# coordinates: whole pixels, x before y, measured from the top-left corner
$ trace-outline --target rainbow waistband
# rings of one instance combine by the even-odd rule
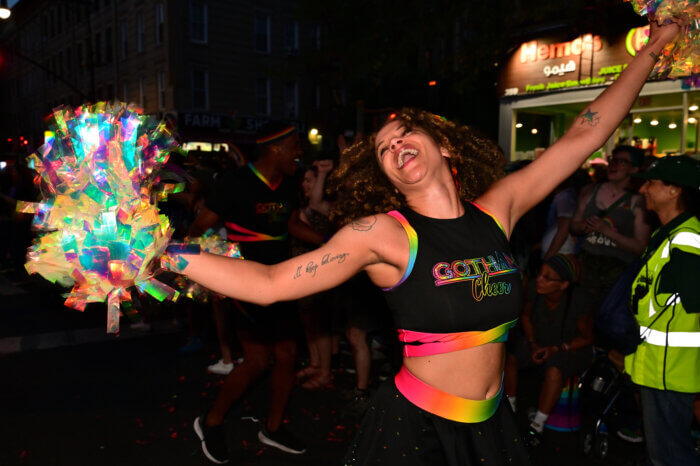
[[[399,340],[405,343],[403,353],[407,357],[425,356],[446,353],[474,347],[493,342],[503,342],[507,340],[509,330],[517,323],[516,319],[499,326],[485,331],[475,331],[452,333],[426,333],[400,329],[398,330]]]
[[[403,366],[395,378],[395,384],[400,393],[414,405],[430,413],[449,420],[465,423],[477,423],[489,419],[497,410],[503,391],[503,382],[497,394],[487,400],[473,400],[459,397],[448,393],[431,386],[420,380]]]

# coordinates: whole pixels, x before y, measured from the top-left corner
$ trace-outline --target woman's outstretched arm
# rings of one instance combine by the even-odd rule
[[[210,290],[230,297],[265,306],[278,301],[293,300],[337,286],[350,278],[361,270],[372,268],[390,282],[400,278],[402,265],[391,265],[408,258],[408,242],[402,230],[397,230],[398,222],[385,215],[379,215],[351,223],[339,231],[323,246],[315,250],[274,265],[266,265],[253,261],[236,259],[204,253],[198,254],[182,254],[170,253],[164,263],[166,268],[181,273]],[[401,246],[405,246],[405,254],[401,254]]]
[[[659,26],[653,20],[650,27],[651,34],[648,44],[635,57],[626,69],[613,84],[603,91],[578,117],[568,131],[538,158],[526,167],[504,178],[492,186],[477,202],[496,216],[509,235],[517,221],[522,215],[543,199],[559,184],[576,170],[590,154],[601,147],[628,113],[665,45],[679,34],[680,27],[675,24]]]

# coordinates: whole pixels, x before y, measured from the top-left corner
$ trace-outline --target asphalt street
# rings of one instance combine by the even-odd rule
[[[208,339],[201,350],[183,355],[176,350],[185,342],[185,331],[164,311],[151,332],[135,332],[124,319],[120,336],[107,335],[104,330],[104,310],[97,305],[81,313],[64,308],[55,288],[31,280],[17,284],[0,283],[0,431],[0,465],[75,466],[210,465],[200,451],[199,443],[192,429],[192,421],[213,402],[222,378],[205,372],[206,366],[215,361],[215,341]],[[341,355],[335,366],[335,387],[312,393],[299,387],[295,388],[287,414],[286,426],[309,444],[305,455],[289,455],[263,445],[257,440],[258,424],[254,421],[262,416],[267,393],[267,379],[261,380],[229,414],[226,425],[228,443],[232,453],[232,464],[253,465],[338,465],[356,429],[358,418],[347,412],[348,401],[342,401],[341,392],[353,387],[353,376],[344,370],[351,365],[349,356]],[[643,447],[624,442],[611,435],[609,452],[605,461],[582,455],[578,434],[546,431],[544,444],[532,453],[532,465],[630,465],[643,456]],[[532,406],[536,403],[535,374],[525,374],[521,382],[520,406]],[[527,422],[523,412],[517,419],[523,429]]]

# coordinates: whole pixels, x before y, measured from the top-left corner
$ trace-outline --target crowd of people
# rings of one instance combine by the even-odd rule
[[[665,157],[650,164],[641,149],[621,144],[609,155],[606,181],[594,183],[577,169],[605,142],[627,113],[664,45],[678,33],[678,26],[652,24],[650,41],[615,82],[582,112],[570,130],[528,165],[503,177],[505,158],[497,145],[463,126],[424,111],[406,109],[396,113],[375,134],[340,149],[338,157],[314,159],[301,170],[302,148],[295,126],[274,122],[261,129],[245,163],[222,167],[192,153],[183,166],[169,169],[189,186],[162,206],[176,225],[176,239],[199,236],[211,229],[238,245],[244,260],[175,251],[164,255],[163,267],[205,286],[216,326],[221,359],[207,369],[226,377],[213,405],[193,421],[205,457],[218,465],[230,461],[222,422],[255,381],[270,372],[270,396],[258,436],[260,442],[292,454],[304,454],[307,447],[292,422],[284,423],[285,409],[296,384],[309,391],[334,386],[334,358],[341,335],[351,345],[356,378],[349,395],[362,420],[343,464],[529,464],[527,448],[541,448],[543,430],[563,391],[585,372],[596,356],[611,359],[637,386],[640,425],[619,430],[630,442],[645,438],[650,465],[698,465],[691,429],[700,417],[700,318],[700,300],[693,271],[700,265],[700,164],[688,156]],[[622,353],[596,324],[597,309],[630,266],[631,309],[642,335],[635,350]],[[375,388],[371,379],[372,351],[368,335],[393,328],[400,341],[388,345],[389,360],[397,359],[395,374]],[[526,407],[518,405],[518,374],[532,369],[542,376],[538,402],[531,410],[529,430],[519,432],[512,413]],[[547,214],[533,221],[536,241],[514,243],[523,217],[539,211]],[[197,314],[208,308],[189,306],[191,347],[196,347],[200,334]]]

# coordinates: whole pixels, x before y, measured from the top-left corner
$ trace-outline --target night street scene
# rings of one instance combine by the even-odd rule
[[[700,466],[700,131],[700,1],[665,0],[322,1],[318,0],[0,0],[0,466],[207,465]]]

